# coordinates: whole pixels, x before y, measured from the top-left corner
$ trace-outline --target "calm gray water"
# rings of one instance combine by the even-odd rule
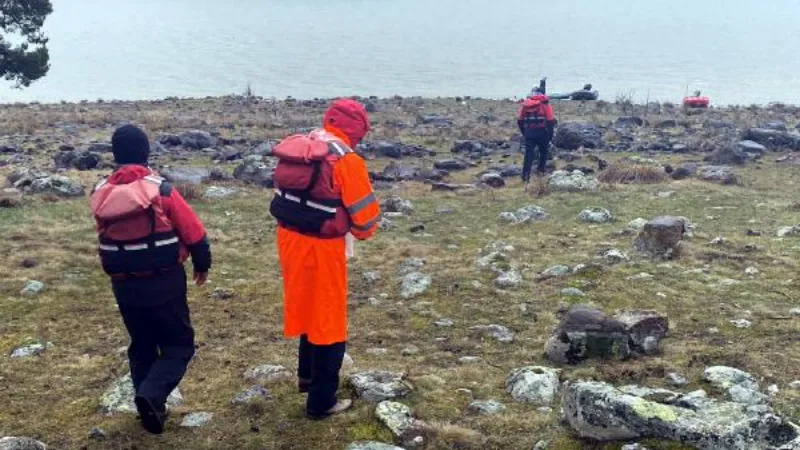
[[[199,96],[241,93],[249,82],[256,95],[305,98],[345,95],[392,95],[514,97],[528,92],[541,74],[549,76],[551,91],[575,90],[587,82],[593,83],[604,99],[613,101],[618,94],[632,94],[635,100],[680,101],[686,90],[702,89],[717,104],[746,104],[779,101],[800,104],[800,0],[255,0],[54,0],[55,12],[45,25],[51,40],[52,68],[47,78],[20,92],[0,85],[0,102],[161,98],[169,96]]]

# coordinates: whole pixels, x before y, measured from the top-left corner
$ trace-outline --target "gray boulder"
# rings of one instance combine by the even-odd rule
[[[614,315],[613,319],[623,324],[629,337],[629,343],[633,351],[645,354],[652,354],[658,351],[658,344],[667,334],[669,330],[669,323],[666,317],[654,311],[644,310],[625,310]]]
[[[459,171],[468,169],[471,165],[463,160],[457,159],[447,159],[434,162],[434,168],[436,169],[450,171]]]
[[[566,123],[559,125],[553,141],[554,145],[559,148],[569,150],[576,150],[582,147],[593,149],[598,149],[604,147],[603,136],[603,130],[593,124],[572,122],[574,123]]]
[[[24,193],[37,194],[44,194],[55,195],[61,197],[79,197],[84,195],[83,187],[77,182],[64,176],[58,175],[35,179],[30,185],[23,188]]]
[[[559,387],[560,370],[546,367],[536,366],[530,366],[517,369],[511,372],[506,380],[506,389],[514,400],[523,403],[531,403],[540,406],[548,406],[552,404],[556,397]]]
[[[596,190],[599,186],[597,179],[586,175],[581,171],[577,170],[572,172],[560,171],[555,172],[549,177],[548,184],[551,191],[558,192],[570,192],[591,191]]]
[[[729,166],[704,166],[699,169],[698,174],[698,178],[704,181],[708,181],[714,183],[726,185],[731,185],[738,184],[738,179]]]
[[[87,149],[88,152],[93,153],[97,153],[101,154],[106,153],[110,153],[113,151],[113,147],[111,143],[96,142],[94,143],[90,143]]]
[[[726,165],[744,165],[749,160],[750,156],[742,150],[739,146],[727,145],[718,148],[709,155],[703,159],[710,164],[721,166]]]
[[[180,141],[183,146],[188,149],[199,150],[214,147],[217,142],[216,138],[206,131],[198,130],[191,130],[181,133],[179,136]]]
[[[75,169],[81,171],[91,170],[97,168],[102,161],[101,155],[97,153],[85,151],[60,151],[53,156],[53,158],[56,168],[63,169]]]
[[[523,281],[522,276],[517,270],[512,268],[512,269],[502,272],[495,280],[495,284],[498,288],[505,289],[511,289],[518,288]]]
[[[161,145],[170,147],[177,146],[181,145],[181,137],[175,134],[164,134],[159,137],[158,141]]]
[[[402,398],[412,392],[412,387],[404,378],[403,374],[383,371],[373,371],[371,372],[364,372],[355,374],[350,377],[350,382],[354,386],[359,397],[368,402],[375,403]]]
[[[378,141],[370,141],[362,143],[359,147],[359,150],[365,153],[369,153],[379,157],[385,157],[399,159],[406,157],[413,157],[417,158],[433,156],[437,153],[419,146],[407,145],[396,141],[380,140]]]
[[[210,178],[210,172],[208,169],[193,167],[170,167],[161,170],[160,173],[168,182],[175,184],[181,184],[198,185],[207,182]]]
[[[103,415],[113,415],[119,413],[136,413],[136,407],[134,403],[135,394],[130,373],[128,373],[110,386],[102,396],[100,402],[100,410]],[[182,405],[184,400],[178,388],[174,389],[167,399],[167,405],[174,407]]]
[[[432,115],[423,115],[419,117],[420,123],[424,125],[430,125],[443,128],[447,128],[453,126],[453,119],[444,116]]]
[[[503,177],[499,173],[495,172],[490,172],[483,174],[480,178],[480,182],[485,185],[491,187],[496,188],[505,187],[505,181]]]
[[[271,394],[265,387],[258,385],[254,385],[249,388],[239,393],[232,399],[231,403],[234,405],[241,405],[250,403],[257,399],[261,399],[266,401],[274,399]]]
[[[599,358],[603,359],[612,358],[627,359],[631,354],[630,337],[625,324],[608,316],[598,309],[585,305],[574,305],[566,313],[558,326],[545,344],[545,353],[548,360],[558,364],[576,364],[591,358]]]
[[[395,437],[403,442],[411,443],[425,434],[426,429],[428,428],[426,424],[414,418],[409,407],[400,403],[389,401],[383,401],[377,405],[375,412],[376,418],[390,430]]]
[[[0,450],[46,450],[47,446],[43,443],[34,439],[26,437],[2,437],[0,440]]]
[[[418,271],[425,266],[425,260],[419,258],[413,257],[411,258],[406,258],[400,265],[398,269],[398,274],[405,275],[414,272]]]
[[[274,172],[277,165],[277,159],[270,157],[264,157],[257,155],[252,155],[244,158],[243,162],[234,170],[234,178],[249,184],[267,188],[273,188],[274,184],[273,180],[274,176]]]
[[[386,199],[381,203],[381,207],[382,211],[387,212],[395,212],[405,214],[410,214],[414,212],[414,208],[413,204],[409,201],[397,196],[393,196]]]
[[[535,205],[529,205],[519,209],[515,212],[505,212],[501,213],[500,218],[501,221],[517,224],[521,224],[529,222],[545,220],[548,215],[544,209]]]
[[[768,407],[749,408],[737,403],[720,402],[705,398],[696,398],[663,390],[653,390],[645,388],[624,389],[600,382],[579,381],[566,385],[564,397],[564,414],[566,421],[581,438],[603,441],[613,441],[649,438],[670,440],[702,450],[773,450],[796,439],[797,431]]]
[[[45,285],[43,282],[36,280],[29,280],[24,287],[20,293],[27,296],[34,296],[40,293],[45,289]]]
[[[750,128],[743,134],[743,139],[753,141],[763,145],[768,148],[774,150],[800,150],[800,133],[796,132],[789,132],[781,130],[762,128]]]
[[[232,188],[221,186],[209,186],[204,193],[204,197],[208,199],[220,199],[230,197],[236,194],[237,190]]]
[[[645,122],[641,117],[635,116],[624,116],[618,118],[615,122],[615,126],[626,127],[638,127],[643,126]]]
[[[686,219],[674,216],[660,216],[648,222],[640,233],[634,244],[636,250],[642,253],[646,253],[653,257],[657,258],[668,259],[676,257],[679,253],[680,245],[686,230]]]
[[[758,156],[762,155],[767,152],[767,148],[764,146],[754,141],[746,140],[738,142],[737,146],[739,150],[749,155],[754,156],[752,155]]]
[[[51,342],[42,343],[38,343],[29,344],[18,348],[13,351],[10,356],[12,358],[22,358],[34,356],[38,356],[54,346]]]

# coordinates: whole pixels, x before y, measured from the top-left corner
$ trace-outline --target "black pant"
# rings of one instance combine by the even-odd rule
[[[310,380],[306,410],[309,415],[316,416],[322,416],[337,403],[336,395],[339,385],[339,373],[341,369],[346,349],[346,342],[327,345],[317,345],[309,342],[307,336],[303,335],[300,340],[298,370],[298,377],[302,380]]]
[[[525,143],[525,153],[523,165],[522,176],[523,182],[528,182],[530,179],[531,171],[534,159],[538,158],[538,163],[537,170],[540,172],[545,172],[548,158],[549,147],[550,141],[545,137],[538,138],[526,138]]]
[[[133,384],[136,394],[149,400],[158,408],[165,404],[167,397],[181,381],[194,354],[194,331],[191,325],[190,316],[187,300],[186,275],[182,268],[167,275],[160,275],[149,280],[152,287],[152,293],[161,297],[148,299],[141,305],[135,303],[127,294],[126,287],[127,281],[114,282],[113,289],[118,300],[121,315],[130,337],[128,354]],[[133,290],[141,291],[142,287],[139,279]]]

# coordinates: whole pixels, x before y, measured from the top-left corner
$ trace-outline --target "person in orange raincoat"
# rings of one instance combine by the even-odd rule
[[[298,373],[300,392],[308,392],[306,415],[312,419],[321,419],[346,410],[352,406],[352,400],[337,400],[336,394],[347,341],[347,248],[348,234],[359,240],[367,240],[375,233],[380,216],[380,208],[373,192],[365,162],[353,150],[371,128],[365,108],[355,100],[343,99],[334,102],[324,115],[324,127],[305,135],[290,136],[274,148],[273,153],[279,160],[274,176],[275,194],[270,210],[278,221],[277,242],[284,283],[284,333],[287,338],[300,337]]]

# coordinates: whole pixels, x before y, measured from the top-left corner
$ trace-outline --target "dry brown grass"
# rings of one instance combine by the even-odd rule
[[[640,165],[623,162],[612,164],[612,165],[600,173],[598,180],[604,183],[613,184],[657,184],[666,182],[670,179],[668,174],[660,167],[644,165]]]

